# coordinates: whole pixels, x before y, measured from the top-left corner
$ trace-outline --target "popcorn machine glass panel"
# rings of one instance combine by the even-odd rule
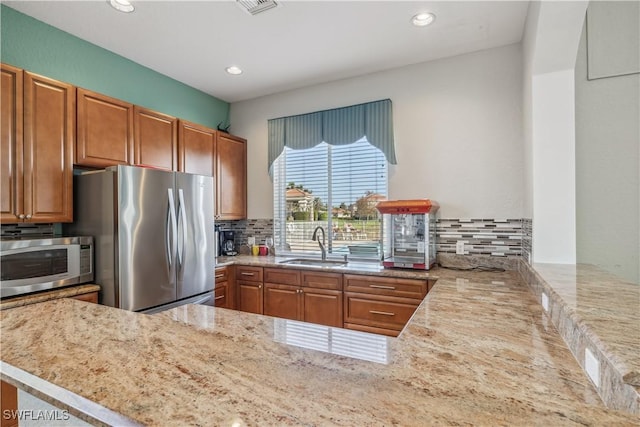
[[[378,203],[377,208],[383,215],[382,227],[383,243],[383,265],[387,268],[410,268],[427,270],[436,263],[436,247],[435,242],[436,218],[437,204],[427,199],[417,200],[387,201]]]

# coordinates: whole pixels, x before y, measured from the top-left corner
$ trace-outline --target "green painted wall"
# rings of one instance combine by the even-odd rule
[[[0,5],[0,61],[39,74],[110,96],[180,118],[214,128],[220,123],[228,120],[229,104],[225,102],[127,59],[5,6]]]

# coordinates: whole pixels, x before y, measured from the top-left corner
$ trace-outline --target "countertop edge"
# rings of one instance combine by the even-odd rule
[[[36,376],[0,360],[0,376],[2,380],[22,390],[61,409],[66,410],[74,416],[94,425],[103,426],[140,426],[142,425],[129,418],[114,411]]]

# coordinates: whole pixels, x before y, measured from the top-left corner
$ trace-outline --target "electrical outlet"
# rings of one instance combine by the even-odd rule
[[[465,254],[464,247],[465,242],[460,240],[456,242],[456,254],[461,255]]]
[[[549,310],[549,300],[547,295],[543,292],[541,295],[541,303],[543,308],[545,312],[548,312]]]
[[[585,370],[589,377],[597,388],[599,388],[600,378],[599,372],[600,368],[598,360],[588,348],[585,348],[585,361],[584,366]]]
[[[248,237],[248,245],[251,246],[256,244],[255,236],[250,236],[252,237]]]

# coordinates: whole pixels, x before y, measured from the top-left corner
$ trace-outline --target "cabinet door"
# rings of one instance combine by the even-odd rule
[[[311,288],[301,288],[302,302],[302,313],[301,320],[307,322],[336,327],[343,327],[343,300],[342,291]]]
[[[247,163],[246,140],[224,133],[219,133],[217,142],[216,155],[216,190],[217,188],[216,210],[217,218],[227,220],[246,219],[247,213]]]
[[[153,167],[170,171],[177,170],[177,118],[136,106],[134,108],[134,165]]]
[[[206,127],[185,121],[180,120],[178,126],[179,130],[178,143],[178,170],[182,172],[204,175],[214,176],[214,160],[216,145],[216,137],[217,131]]]
[[[24,91],[24,205],[25,219],[34,222],[73,222],[73,212],[72,181],[73,177],[73,145],[75,138],[76,97],[74,86],[30,73],[25,72]]]
[[[22,169],[23,157],[23,70],[3,64],[0,69],[1,73],[0,102],[0,180],[1,184],[0,193],[0,222],[5,223],[14,223],[19,221],[18,215],[24,212],[23,207],[23,173]]]
[[[278,284],[264,283],[264,310],[263,314],[275,317],[284,318],[294,320],[301,320],[300,288],[298,286],[284,285]]]
[[[18,427],[18,417],[12,414],[16,414],[18,409],[17,388],[11,384],[1,381],[0,390],[1,411],[3,415],[1,418],[1,427]]]
[[[238,295],[237,308],[238,310],[248,312],[259,314],[263,314],[263,298],[262,283],[238,280],[236,283]]]
[[[76,144],[76,164],[101,168],[121,164],[133,164],[133,105],[117,99],[83,89],[78,89],[78,136]]]

